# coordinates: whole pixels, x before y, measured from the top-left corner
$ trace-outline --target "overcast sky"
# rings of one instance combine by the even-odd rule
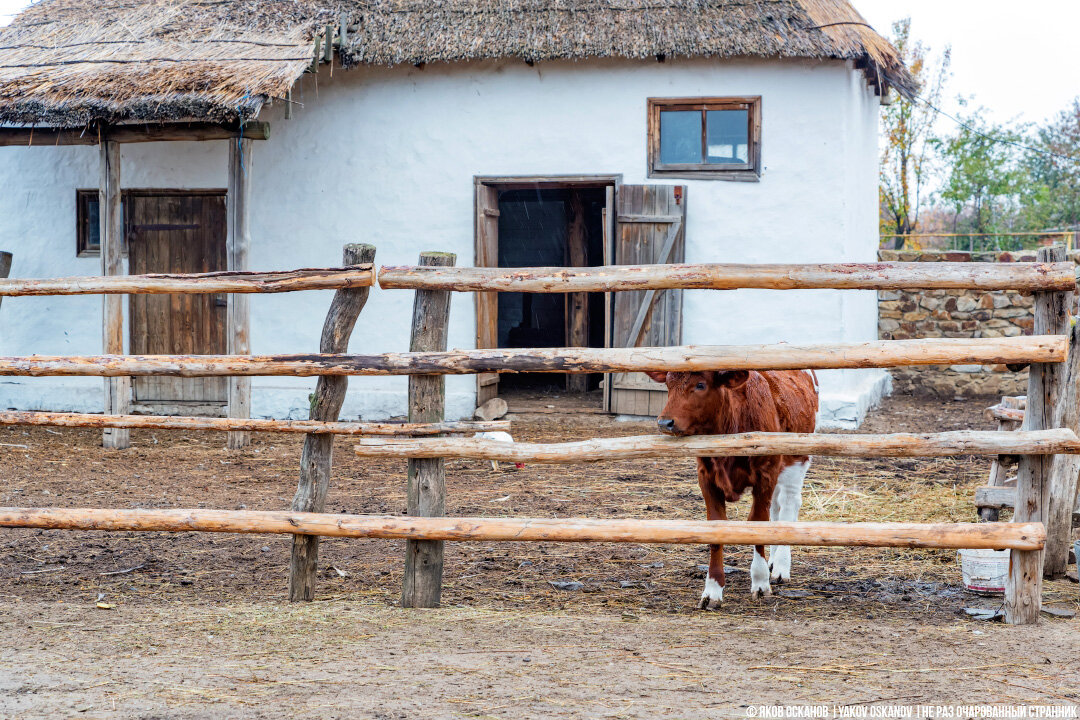
[[[1076,31],[1080,24],[1080,3],[1075,0],[1027,0],[1023,3],[1000,0],[854,0],[854,5],[879,32],[888,35],[892,22],[906,16],[912,17],[912,33],[936,52],[948,44],[952,47],[952,78],[946,89],[947,111],[956,108],[954,99],[957,94],[973,95],[977,104],[985,106],[997,121],[1016,119],[1039,122],[1066,108],[1080,92],[1080,83],[1075,78],[1074,69],[1077,65]]]
[[[853,0],[855,6],[880,33],[888,34],[893,21],[906,15],[912,18],[914,35],[935,50],[952,45],[953,77],[947,91],[946,110],[955,109],[954,99],[957,94],[974,95],[976,103],[986,106],[998,122],[1013,119],[1039,122],[1064,109],[1080,92],[1074,71],[1078,63],[1077,30],[1080,26],[1080,3],[1075,0],[1028,0],[1023,3],[1001,0]],[[11,16],[27,5],[26,0],[0,0],[0,26],[10,22]]]

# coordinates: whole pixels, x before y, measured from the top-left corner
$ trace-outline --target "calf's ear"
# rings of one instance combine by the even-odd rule
[[[734,390],[738,389],[745,385],[749,378],[749,371],[745,370],[731,371],[717,372],[715,381],[718,386],[722,386]]]
[[[666,383],[667,377],[667,372],[650,371],[646,371],[645,374],[655,381],[659,383]]]

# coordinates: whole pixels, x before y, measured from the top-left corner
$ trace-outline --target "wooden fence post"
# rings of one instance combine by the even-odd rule
[[[299,480],[291,510],[299,512],[323,512],[332,465],[333,435],[325,433],[308,433],[305,438],[301,459]],[[349,340],[358,315],[366,303],[370,287],[336,290],[325,321],[320,342],[320,353],[347,353]],[[289,580],[289,601],[313,601],[317,570],[319,537],[311,535],[294,535]],[[348,383],[348,376],[319,377],[311,403],[309,420],[337,421],[346,394]],[[345,246],[343,264],[350,265],[373,262],[376,250],[374,246],[363,244],[350,244]]]
[[[440,601],[443,564],[444,542],[408,540],[406,546],[405,568],[402,595],[402,607],[437,607]],[[445,351],[447,346],[449,313],[451,293],[447,291],[417,290],[415,294],[410,345],[410,351]],[[408,515],[414,516],[437,517],[445,515],[445,466],[442,458],[408,460]],[[409,378],[409,422],[437,422],[444,420],[445,390],[445,377],[441,375],[414,375]],[[418,265],[447,267],[455,264],[456,256],[449,253],[423,252]]]
[[[119,142],[106,139],[100,143],[99,221],[102,276],[123,275],[123,228],[120,155]],[[103,299],[103,351],[107,354],[123,354],[123,295],[105,295]],[[119,415],[128,413],[131,395],[131,377],[115,377],[104,380],[104,413]],[[103,447],[121,449],[130,447],[130,430],[110,428],[103,431]]]
[[[227,266],[230,271],[247,271],[250,242],[250,186],[252,155],[252,141],[247,138],[229,140],[229,166],[227,252]],[[227,295],[227,313],[228,317],[227,350],[229,354],[250,354],[250,299],[245,295],[236,293]],[[233,418],[250,418],[251,390],[251,379],[246,377],[230,377],[228,381],[228,397],[227,416]],[[227,435],[227,448],[238,449],[247,446],[250,441],[250,433],[239,431],[230,431]]]
[[[1011,555],[1006,591],[1006,621],[1011,624],[1032,624],[1038,621],[1041,608],[1041,589],[1044,551],[1014,551]],[[1056,406],[1062,392],[1065,366],[1060,363],[1032,363],[1030,367],[1026,410],[1022,430],[1040,430],[1054,427]],[[1017,475],[1017,496],[1013,522],[1045,522],[1049,485],[1053,456],[1024,455],[1020,458]],[[1033,335],[1050,335],[1067,333],[1069,327],[1068,292],[1035,292]],[[1038,251],[1038,260],[1045,262],[1065,259],[1064,248],[1043,248]]]
[[[1055,455],[1046,459],[1050,462],[1048,486],[1044,500],[1045,511],[1043,520],[1047,533],[1043,570],[1044,578],[1064,578],[1071,544],[1072,516],[1077,497],[1078,481],[1080,477],[1080,456],[1066,455]],[[1061,392],[1057,400],[1054,415],[1055,427],[1067,428],[1076,432],[1080,427],[1080,324],[1069,329],[1070,341],[1067,360],[1062,369]]]
[[[584,267],[588,265],[588,242],[584,203],[580,191],[571,191],[568,205],[567,252],[567,266],[572,267]],[[570,347],[589,347],[589,293],[570,293],[565,295],[565,333],[566,345]],[[583,393],[588,391],[588,376],[581,374],[567,374],[566,379],[566,391],[573,393]]]
[[[1010,456],[1000,456],[992,461],[991,468],[987,484],[988,487],[1004,487],[1007,479],[1007,465],[1015,462],[1015,458],[1010,459]],[[999,518],[999,507],[979,507],[980,521],[997,522]],[[1022,410],[1022,402],[1025,398],[1014,396],[1001,396],[1000,407],[1012,409]],[[1023,422],[1004,419],[998,419],[998,431],[1015,431]]]

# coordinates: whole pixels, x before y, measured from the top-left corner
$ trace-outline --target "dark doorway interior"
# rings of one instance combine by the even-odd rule
[[[498,203],[498,267],[555,266],[592,266],[604,264],[603,210],[605,205],[605,188],[517,189],[500,191]],[[590,293],[584,298],[563,294],[500,293],[498,297],[498,348],[579,346],[604,347],[604,293]],[[603,374],[595,374],[577,378],[560,374],[524,373],[502,375],[500,385],[505,388],[568,390],[574,392],[591,391],[599,387]]]

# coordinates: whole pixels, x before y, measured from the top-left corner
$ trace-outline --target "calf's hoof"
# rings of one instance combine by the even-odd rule
[[[772,593],[769,581],[770,575],[768,565],[763,557],[755,552],[750,570],[751,584],[751,596],[755,599],[771,595]]]
[[[767,584],[766,585],[752,588],[751,593],[752,600],[760,600],[771,596],[772,594],[771,586]]]
[[[709,610],[714,610],[720,608],[723,602],[723,587],[711,578],[707,578],[704,590],[698,604],[698,609]]]
[[[791,563],[790,548],[786,546],[779,546],[773,548],[770,554],[769,568],[771,581],[778,584],[790,580],[791,572]]]
[[[784,573],[780,572],[775,569],[771,569],[770,582],[776,584],[782,584],[785,582],[790,580],[790,573]]]

